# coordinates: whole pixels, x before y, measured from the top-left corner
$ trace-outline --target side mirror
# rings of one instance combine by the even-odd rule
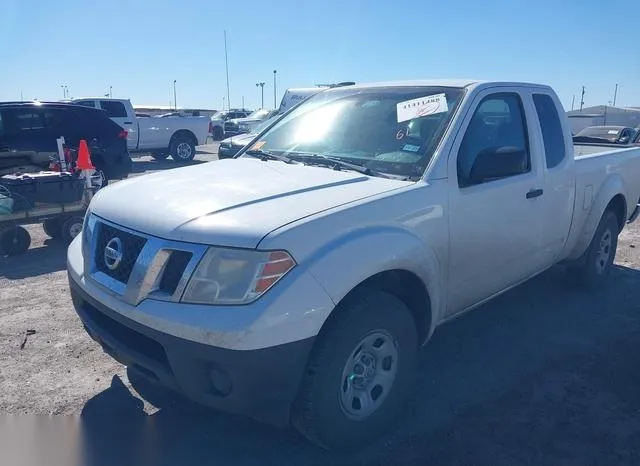
[[[489,180],[507,177],[525,173],[529,167],[528,158],[525,150],[519,149],[515,147],[504,146],[502,147],[493,147],[485,149],[478,153],[470,172],[470,179],[473,184],[478,184]]]
[[[626,136],[621,137],[618,142],[621,144],[625,144],[629,143],[630,137],[625,135]]]

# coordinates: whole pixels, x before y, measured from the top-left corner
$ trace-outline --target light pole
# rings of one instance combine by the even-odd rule
[[[274,69],[273,73],[274,89],[274,109],[276,109],[276,96],[277,92],[276,79],[277,70]]]
[[[260,83],[256,83],[256,87],[260,87],[261,89],[261,107],[259,108],[264,108],[264,88],[265,82],[258,82]]]
[[[109,97],[112,98],[112,87],[110,84],[109,89]]]
[[[617,93],[618,88],[618,84],[615,84],[615,87],[613,101],[613,107],[617,106],[616,105]]]
[[[177,106],[176,89],[176,80],[174,80],[173,83],[174,101],[174,110],[178,111],[177,110]]]

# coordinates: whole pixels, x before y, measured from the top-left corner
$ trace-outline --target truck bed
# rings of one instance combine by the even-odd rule
[[[601,154],[613,152],[618,152],[624,149],[633,149],[634,146],[621,145],[617,144],[593,143],[582,143],[578,144],[574,144],[574,154],[575,158],[597,154]]]
[[[597,195],[603,182],[607,181],[609,176],[602,177],[602,173],[610,174],[617,173],[623,195],[627,201],[627,217],[631,214],[636,205],[640,203],[640,185],[632,181],[640,179],[640,147],[628,145],[604,144],[574,144],[574,152],[576,176],[576,193],[578,197],[582,195],[585,208],[589,205],[592,197]]]

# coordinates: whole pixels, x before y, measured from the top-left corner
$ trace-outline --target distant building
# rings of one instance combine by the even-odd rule
[[[574,134],[587,127],[591,126],[612,125],[619,126],[640,127],[640,107],[617,107],[601,105],[599,106],[586,107],[581,110],[575,110],[566,112],[572,131]]]

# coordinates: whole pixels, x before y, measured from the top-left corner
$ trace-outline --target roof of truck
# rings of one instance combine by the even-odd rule
[[[522,82],[496,81],[488,81],[468,79],[433,79],[429,80],[409,80],[363,83],[348,86],[352,88],[391,87],[418,86],[431,87],[454,87],[458,88],[483,86],[484,87],[500,86],[529,87],[549,87],[542,84]]]
[[[34,106],[59,107],[60,108],[78,108],[78,105],[65,102],[47,101],[4,101],[0,103],[0,107],[17,106],[25,107]],[[91,108],[90,106],[85,108]],[[99,108],[95,110],[100,110]]]

